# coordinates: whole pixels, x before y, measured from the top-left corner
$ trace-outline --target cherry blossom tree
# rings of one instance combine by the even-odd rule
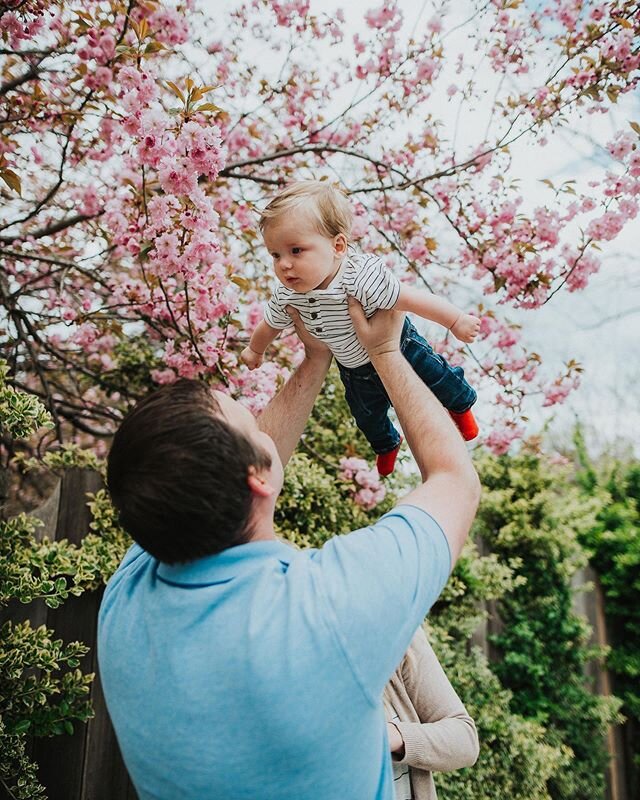
[[[520,0],[470,0],[464,3],[431,2],[429,14],[410,30],[396,1],[369,10],[355,33],[340,10],[306,0],[249,0],[215,16],[192,0],[172,4],[146,0],[11,0],[0,4],[0,244],[3,347],[13,385],[42,399],[53,415],[56,441],[79,441],[101,450],[125,408],[152,386],[187,376],[218,382],[259,410],[298,357],[297,339],[285,335],[262,368],[250,374],[237,357],[258,319],[272,279],[269,259],[257,233],[257,211],[274,190],[294,179],[316,177],[341,183],[354,202],[356,246],[380,254],[401,279],[447,295],[461,282],[473,293],[472,311],[483,317],[480,341],[464,349],[445,336],[435,345],[455,363],[461,363],[495,415],[484,421],[486,443],[501,453],[521,434],[528,403],[560,403],[579,383],[580,364],[543,364],[508,318],[511,308],[537,309],[560,292],[584,291],[601,265],[600,251],[637,215],[640,186],[640,126],[633,123],[609,141],[610,162],[595,181],[549,184],[546,204],[532,207],[520,193],[512,150],[528,140],[543,159],[545,145],[561,127],[603,113],[636,87],[640,73],[640,11],[633,1],[546,0],[533,8]],[[342,467],[366,505],[380,492],[363,465],[348,460]],[[452,109],[481,121],[463,136],[448,122]]]

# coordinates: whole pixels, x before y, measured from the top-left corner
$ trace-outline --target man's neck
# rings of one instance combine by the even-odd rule
[[[254,528],[254,532],[248,541],[253,542],[260,541],[277,540],[273,525],[272,519],[270,523],[256,524]]]

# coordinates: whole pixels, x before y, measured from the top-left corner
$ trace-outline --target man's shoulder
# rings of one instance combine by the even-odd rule
[[[355,546],[361,545],[366,552],[368,558],[377,556],[384,558],[385,549],[397,550],[398,540],[388,534],[398,534],[402,537],[408,535],[413,539],[417,534],[419,542],[422,534],[427,534],[427,538],[433,541],[450,556],[447,539],[439,523],[424,509],[408,503],[400,503],[381,516],[378,520],[363,528],[332,537],[322,548],[311,553],[311,558],[319,558],[327,548],[338,550],[351,550]]]
[[[135,542],[126,553],[117,569],[108,582],[104,594],[102,604],[103,608],[108,605],[113,595],[124,582],[126,583],[129,579],[136,579],[140,571],[148,568],[152,563],[156,563],[156,559]]]

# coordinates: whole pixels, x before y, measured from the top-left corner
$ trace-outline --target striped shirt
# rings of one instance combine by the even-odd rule
[[[317,338],[326,343],[339,363],[345,367],[352,368],[368,363],[370,359],[357,338],[348,310],[347,296],[351,295],[361,303],[368,318],[378,309],[390,309],[397,303],[401,286],[397,278],[383,263],[379,257],[371,254],[351,253],[344,259],[337,274],[326,289],[316,289],[301,294],[278,284],[271,298],[265,305],[264,318],[268,325],[279,330],[293,325],[293,321],[284,308],[289,304],[298,311],[305,328]]]

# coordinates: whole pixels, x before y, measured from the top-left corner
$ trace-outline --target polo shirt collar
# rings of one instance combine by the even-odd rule
[[[158,562],[157,576],[168,583],[180,585],[206,585],[226,581],[270,558],[276,558],[288,566],[296,550],[292,546],[278,540],[261,540],[228,548],[220,553],[204,557],[188,563],[171,565],[162,562]]]

